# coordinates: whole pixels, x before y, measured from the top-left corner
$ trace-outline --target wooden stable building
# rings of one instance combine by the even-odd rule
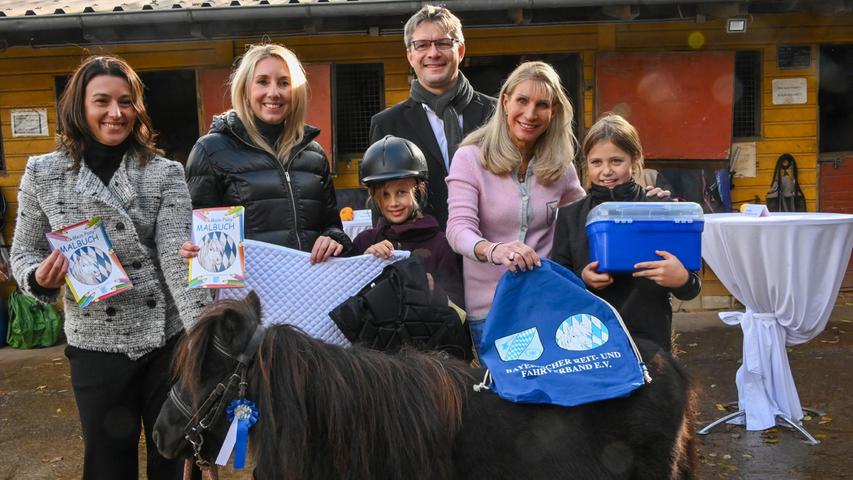
[[[622,112],[638,127],[647,153],[647,165],[665,174],[681,197],[706,203],[717,171],[734,171],[730,208],[765,199],[777,157],[790,152],[799,164],[799,177],[810,211],[853,212],[853,24],[849,0],[765,1],[447,0],[443,3],[462,18],[467,51],[461,68],[477,90],[494,95],[505,77],[521,60],[544,59],[557,67],[576,108],[577,134],[580,138],[602,111]],[[136,2],[90,3],[86,0],[17,2],[0,0],[0,186],[7,205],[3,232],[8,242],[12,236],[18,184],[28,157],[53,150],[56,130],[56,102],[69,74],[87,54],[112,53],[124,57],[144,77],[148,105],[163,148],[173,159],[184,160],[196,138],[205,132],[212,116],[228,107],[227,75],[246,45],[270,40],[290,47],[307,66],[311,95],[310,122],[323,129],[322,143],[329,153],[338,190],[358,188],[358,159],[367,146],[369,119],[375,112],[406,99],[413,74],[406,60],[401,30],[405,20],[425,2],[394,0],[317,1],[276,0],[181,2],[172,5]],[[688,308],[729,307],[732,299],[710,272],[706,272],[703,296]]]

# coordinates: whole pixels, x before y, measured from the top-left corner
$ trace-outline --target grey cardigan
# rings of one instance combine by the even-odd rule
[[[181,164],[157,156],[143,166],[131,153],[126,154],[107,187],[83,162],[78,172],[70,171],[71,160],[63,152],[55,152],[30,158],[20,184],[17,220],[11,252],[12,271],[22,290],[45,302],[55,302],[59,290],[50,295],[39,295],[30,283],[34,271],[50,252],[45,233],[97,216],[101,217],[114,250],[134,287],[81,310],[66,287],[65,300],[65,332],[69,344],[79,348],[98,351],[124,353],[134,360],[161,346],[184,328],[189,328],[210,298],[206,291],[187,288],[187,268],[178,253],[181,243],[191,237],[191,203]]]

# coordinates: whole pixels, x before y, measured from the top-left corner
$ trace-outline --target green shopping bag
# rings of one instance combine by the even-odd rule
[[[10,347],[21,349],[26,349],[52,346],[57,343],[62,329],[62,323],[60,315],[52,305],[43,303],[17,289],[9,297],[9,320],[7,336],[7,342]]]

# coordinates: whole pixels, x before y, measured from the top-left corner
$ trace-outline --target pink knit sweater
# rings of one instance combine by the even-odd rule
[[[515,173],[498,176],[484,169],[479,163],[480,149],[476,146],[471,145],[459,148],[453,158],[447,179],[449,216],[446,233],[448,241],[455,251],[463,256],[463,273],[466,309],[473,317],[485,317],[491,305],[497,283],[506,268],[478,261],[474,254],[474,245],[484,238],[491,242],[520,240],[534,249],[541,258],[547,258],[551,250],[557,209],[585,196],[573,166],[557,181],[547,186],[538,182],[531,166],[528,170],[527,180],[523,183],[518,182]]]

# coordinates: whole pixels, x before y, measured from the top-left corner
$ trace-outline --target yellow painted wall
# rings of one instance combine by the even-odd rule
[[[698,23],[691,21],[581,25],[469,29],[465,32],[467,56],[537,53],[579,53],[582,59],[584,85],[592,86],[596,55],[600,51],[620,51],[759,50],[762,55],[762,75],[761,134],[757,139],[757,178],[737,178],[732,200],[737,203],[765,197],[776,158],[783,152],[795,154],[800,167],[800,179],[811,211],[816,205],[818,44],[853,43],[853,16],[833,17],[794,15],[752,15],[748,30],[745,34],[726,34],[722,19]],[[28,157],[53,150],[53,138],[12,138],[9,112],[18,108],[47,108],[51,136],[56,132],[54,76],[69,73],[87,53],[116,53],[125,57],[137,71],[230,66],[235,56],[243,52],[247,41],[193,42],[80,48],[44,48],[14,47],[0,52],[0,122],[6,171],[0,174],[0,190],[9,204],[4,233],[9,240],[15,215],[17,185]],[[293,49],[304,62],[380,62],[384,64],[386,105],[390,106],[407,98],[411,71],[406,59],[401,36],[333,35],[277,38],[272,39]],[[772,106],[771,82],[774,78],[805,77],[808,85],[808,103],[804,105]],[[813,46],[810,68],[794,70],[779,70],[776,66],[776,46],[793,44]],[[357,187],[357,161],[338,163],[337,188]],[[584,88],[582,106],[583,130],[593,123],[594,89]],[[717,292],[721,289],[712,276],[707,276],[705,292]]]

